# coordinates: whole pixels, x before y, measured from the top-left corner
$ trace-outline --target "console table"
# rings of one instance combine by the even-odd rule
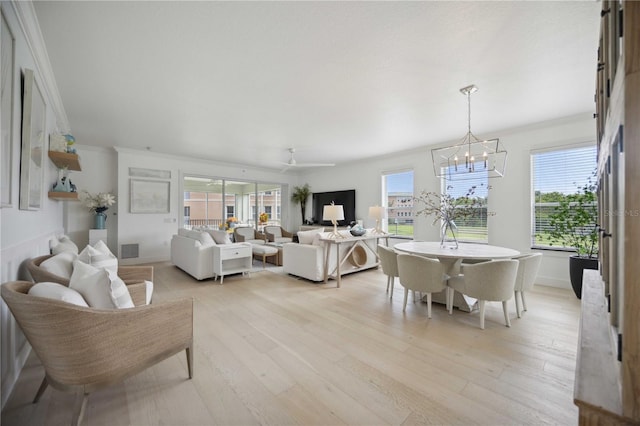
[[[363,242],[369,240],[376,240],[376,247],[380,238],[384,238],[388,247],[388,234],[366,234],[358,237],[353,236],[341,238],[320,238],[324,245],[325,254],[324,271],[324,283],[328,282],[329,277],[336,278],[338,289],[341,284],[341,266],[354,252],[358,248],[371,252],[377,259],[376,267],[379,263],[379,258],[377,252]],[[336,267],[333,271],[329,272],[329,258],[331,245],[336,245]],[[341,257],[340,252],[340,244],[351,244],[351,246]],[[354,272],[372,267],[370,266],[356,268],[349,272]]]
[[[216,278],[220,275],[220,284],[223,284],[224,275],[239,273],[249,273],[252,268],[252,245],[249,243],[234,243],[230,244],[224,244],[213,246],[213,270]]]

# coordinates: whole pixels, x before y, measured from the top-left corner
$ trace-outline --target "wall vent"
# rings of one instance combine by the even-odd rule
[[[121,258],[123,259],[138,258],[139,256],[139,244],[135,243],[136,244],[122,244],[121,247]]]

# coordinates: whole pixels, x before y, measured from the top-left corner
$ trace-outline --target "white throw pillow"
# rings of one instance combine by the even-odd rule
[[[299,231],[297,232],[298,240],[300,244],[312,244],[316,235],[324,231],[324,228],[316,228],[318,229],[314,229],[305,231]]]
[[[63,252],[49,258],[41,263],[40,262],[40,267],[44,270],[54,275],[68,279],[71,277],[73,269],[73,263],[76,259],[78,255],[72,252]]]
[[[153,282],[146,280],[145,279],[146,291],[146,303],[148,306],[151,302],[154,287]]]
[[[226,231],[220,230],[207,230],[208,234],[212,237],[216,244],[231,244],[231,241],[229,235]]]
[[[102,241],[100,241],[94,246],[96,247],[88,245],[79,253],[78,258],[80,261],[98,268],[106,269],[117,274],[118,266],[118,259],[113,255]]]
[[[324,237],[324,232],[318,232],[320,233],[316,233],[311,244],[314,246],[324,246],[325,243],[320,239]]]
[[[53,255],[59,254],[63,252],[71,252],[78,255],[78,247],[68,236],[64,235],[58,239],[58,243],[53,246],[51,249]]]
[[[125,308],[134,307],[133,303],[128,290],[124,283],[114,272],[104,269],[100,269],[76,259],[74,263],[74,268],[69,287],[79,292],[91,307],[102,309]]]
[[[80,293],[75,290],[60,284],[51,282],[40,282],[31,287],[28,294],[33,296],[59,300],[72,304],[85,307],[90,307],[88,305]]]

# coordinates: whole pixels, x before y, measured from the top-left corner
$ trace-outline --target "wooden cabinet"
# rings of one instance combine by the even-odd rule
[[[579,343],[575,378],[574,400],[579,409],[579,423],[583,425],[640,424],[640,297],[640,288],[637,283],[640,272],[640,194],[636,186],[640,179],[640,73],[640,1],[602,1],[600,44],[598,54],[596,89],[596,110],[598,150],[598,188],[599,222],[601,229],[599,258],[600,264],[599,274],[585,273],[586,287],[583,291]]]
[[[72,171],[81,171],[81,168],[78,155],[70,153],[53,151],[49,151],[48,155],[51,161],[55,164],[58,169],[63,169],[65,168]],[[79,200],[79,194],[76,192],[61,192],[49,191],[47,196],[51,199],[66,201]]]
[[[247,273],[251,271],[252,267],[252,246],[248,243],[235,243],[231,244],[224,244],[213,246],[213,270],[216,276],[220,276],[220,283],[222,284],[225,275],[240,273]]]

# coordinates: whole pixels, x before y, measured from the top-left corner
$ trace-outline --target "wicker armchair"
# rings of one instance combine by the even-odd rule
[[[74,409],[73,424],[79,424],[83,416],[89,394],[98,389],[121,381],[181,351],[186,350],[188,373],[190,379],[193,375],[193,299],[183,299],[126,309],[105,310],[82,307],[56,300],[27,295],[29,290],[35,284],[24,281],[7,282],[1,286],[1,295],[45,368],[45,377],[34,399],[35,404],[49,385],[56,389],[64,391],[82,391],[83,397]]]
[[[280,226],[264,226],[264,233],[266,237],[269,242],[283,243],[288,242],[293,242],[295,234],[285,230]]]
[[[153,281],[153,266],[119,266],[117,275],[125,282],[135,306],[141,306],[146,304],[146,285],[144,281]],[[55,275],[47,271],[39,266],[42,262],[53,256],[51,254],[29,259],[26,264],[27,269],[35,282],[54,282],[62,285],[69,286],[69,279]]]
[[[234,230],[234,242],[248,242],[252,244],[262,244],[266,243],[266,235],[258,231],[254,228],[250,227],[235,227]]]

